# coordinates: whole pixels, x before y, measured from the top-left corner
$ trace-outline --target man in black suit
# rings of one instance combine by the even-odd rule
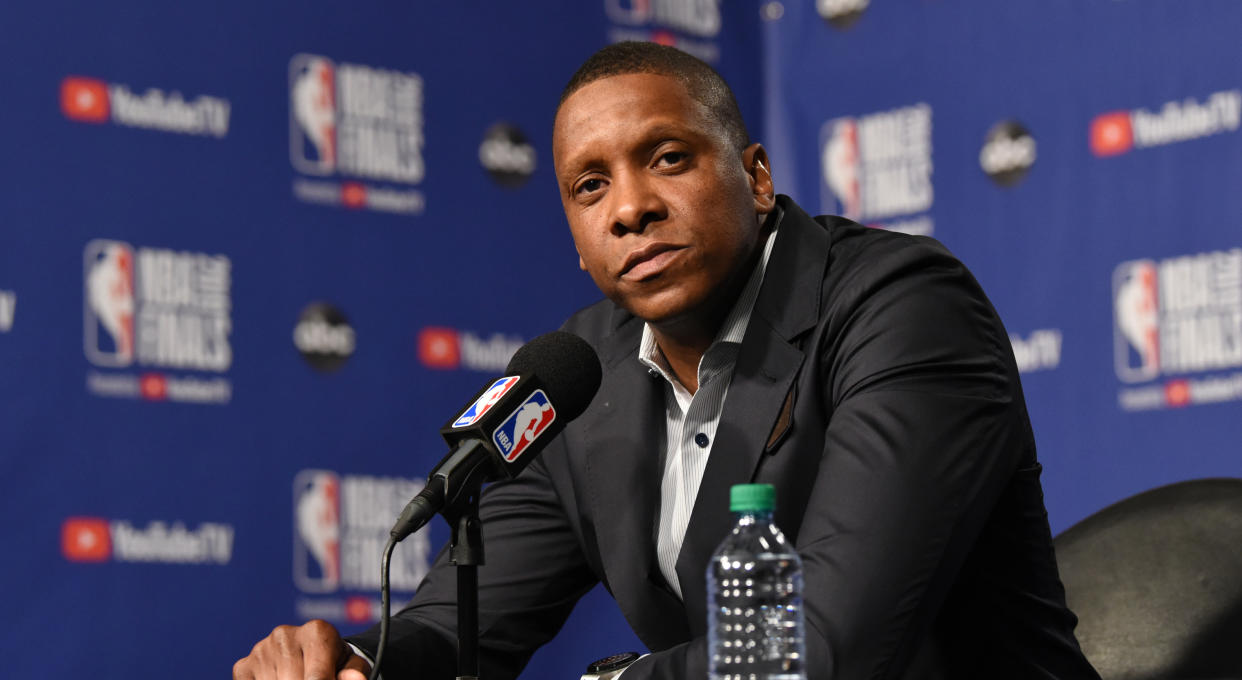
[[[602,580],[651,652],[624,671],[625,680],[704,678],[706,671],[704,566],[730,525],[726,497],[732,483],[772,482],[779,498],[776,520],[804,558],[808,678],[1096,678],[1073,637],[1075,619],[1065,606],[1042,502],[1034,444],[1007,335],[988,301],[966,269],[935,241],[863,228],[840,218],[811,218],[789,199],[775,194],[764,147],[749,142],[731,93],[710,67],[671,48],[631,42],[606,48],[587,61],[565,89],[554,127],[555,173],[581,264],[608,299],[576,314],[565,326],[597,347],[604,381],[593,403],[518,479],[489,488],[482,508],[488,563],[480,571],[481,677],[514,678],[536,648],[554,635],[579,597]],[[409,606],[395,617],[384,669],[386,679],[454,677],[454,578],[443,554]],[[343,643],[328,623],[279,628],[235,666],[235,677],[359,678],[376,646],[375,630]]]

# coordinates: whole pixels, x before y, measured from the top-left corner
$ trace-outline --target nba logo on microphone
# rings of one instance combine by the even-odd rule
[[[1153,379],[1160,374],[1160,315],[1157,264],[1150,260],[1138,260],[1123,263],[1115,269],[1114,278],[1116,369],[1118,377],[1125,382],[1138,382]]]
[[[119,367],[128,366],[133,362],[135,345],[134,317],[135,313],[134,276],[134,251],[130,245],[117,241],[96,240],[89,243],[84,254],[85,267],[85,353],[91,362],[100,366]]]
[[[519,380],[518,376],[506,377],[497,380],[463,413],[452,424],[453,428],[467,427],[474,424],[504,396]]]
[[[537,390],[493,433],[493,440],[506,460],[512,462],[553,423],[556,413],[543,390]]]
[[[341,484],[337,474],[322,470],[303,470],[294,480],[294,513],[296,526],[294,562],[294,580],[299,589],[310,593],[323,593],[335,591],[341,584],[341,529],[340,512]]]

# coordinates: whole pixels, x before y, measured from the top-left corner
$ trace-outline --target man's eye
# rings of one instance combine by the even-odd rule
[[[583,181],[578,187],[577,193],[588,193],[596,191],[602,187],[602,181],[594,178]]]
[[[684,160],[687,156],[686,153],[678,151],[670,151],[661,155],[658,160],[658,164],[663,165],[673,165]]]

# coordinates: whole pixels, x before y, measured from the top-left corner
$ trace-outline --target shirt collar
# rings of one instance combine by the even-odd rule
[[[740,345],[745,335],[773,248],[777,231],[780,223],[781,209],[777,206],[772,221],[772,228],[766,237],[761,255],[746,285],[731,309],[716,337],[700,361],[700,371],[702,371],[704,359],[721,345]],[[668,381],[674,385],[680,385],[658,345],[650,324],[644,323],[638,355],[639,361],[649,368],[658,372]]]

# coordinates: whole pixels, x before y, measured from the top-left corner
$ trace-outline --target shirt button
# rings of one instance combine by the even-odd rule
[[[699,433],[695,435],[694,442],[701,448],[706,448],[710,442],[710,441],[707,435],[703,433]]]

